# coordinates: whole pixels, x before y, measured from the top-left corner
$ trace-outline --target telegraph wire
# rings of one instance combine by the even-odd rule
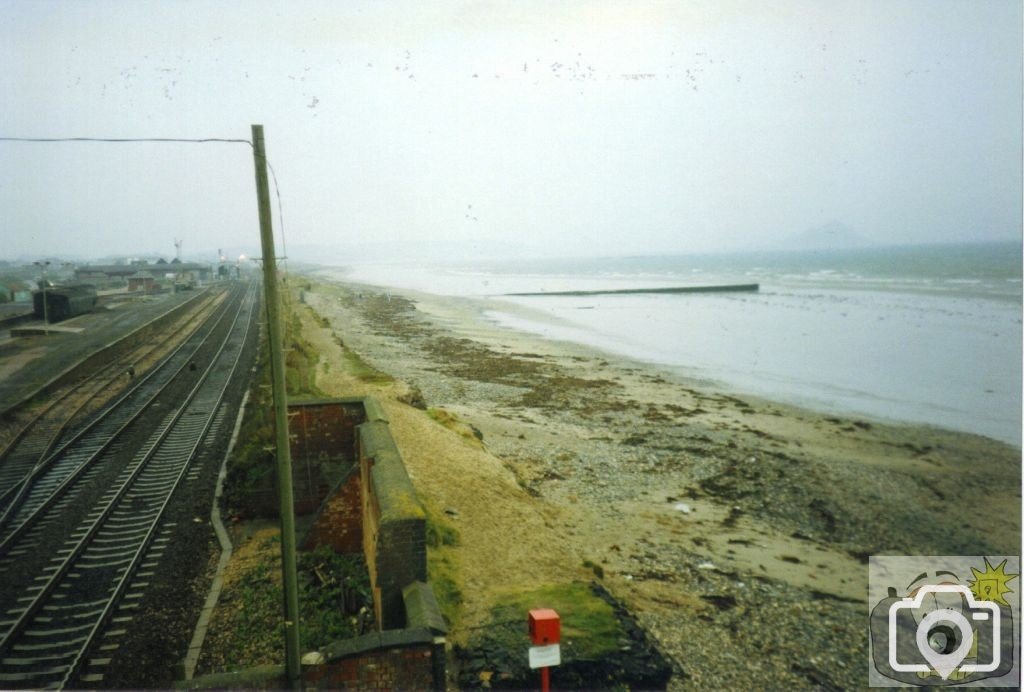
[[[0,136],[0,141],[19,142],[53,143],[66,142],[128,143],[146,142],[169,143],[243,143],[253,147],[252,141],[245,139],[213,138],[114,138],[80,137],[35,138],[31,137],[6,137]]]
[[[279,222],[281,230],[282,248],[282,260],[286,263],[288,257],[284,230],[283,209],[277,178],[273,166],[267,157],[267,165],[273,181],[278,204]],[[287,273],[287,267],[285,267],[285,273]]]
[[[218,143],[246,144],[254,148],[253,141],[246,139],[224,138],[177,138],[163,137],[127,138],[75,137],[55,137],[51,138],[35,137],[16,137],[0,136],[0,142],[53,143],[189,143],[199,144]],[[287,254],[282,202],[278,182],[273,167],[268,158],[267,163],[273,181],[278,204],[279,222],[282,244],[282,259],[287,259]]]

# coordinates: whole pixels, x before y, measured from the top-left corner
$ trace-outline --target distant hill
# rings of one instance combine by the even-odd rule
[[[804,250],[844,249],[863,247],[871,244],[866,239],[849,226],[838,221],[832,221],[823,225],[810,228],[790,236],[783,240],[780,246],[785,249]]]

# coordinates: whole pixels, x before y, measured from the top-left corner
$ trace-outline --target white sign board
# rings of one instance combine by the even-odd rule
[[[543,646],[535,646],[529,648],[529,667],[532,669],[555,666],[560,664],[560,645],[558,644]]]

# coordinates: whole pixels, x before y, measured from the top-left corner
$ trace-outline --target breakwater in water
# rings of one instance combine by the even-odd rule
[[[707,286],[692,286],[596,290],[547,291],[537,292],[519,292],[502,294],[510,297],[547,296],[585,296],[608,295],[655,294],[713,293],[730,292],[759,292],[759,283],[746,284],[715,285]]]

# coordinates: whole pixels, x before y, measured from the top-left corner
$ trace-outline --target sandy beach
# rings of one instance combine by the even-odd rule
[[[1020,543],[1020,450],[988,438],[926,427],[828,415],[716,389],[645,364],[501,328],[486,319],[487,302],[326,281],[321,271],[302,297],[303,334],[321,354],[317,385],[330,396],[373,395],[381,400],[415,486],[431,511],[442,513],[458,528],[460,544],[443,548],[464,598],[450,639],[462,644],[505,593],[545,583],[598,579],[635,614],[678,668],[669,687],[854,687],[867,685],[867,557],[880,554],[937,555],[1018,554]],[[369,382],[344,367],[346,349],[394,380]],[[423,407],[449,412],[448,426],[427,414]]]

